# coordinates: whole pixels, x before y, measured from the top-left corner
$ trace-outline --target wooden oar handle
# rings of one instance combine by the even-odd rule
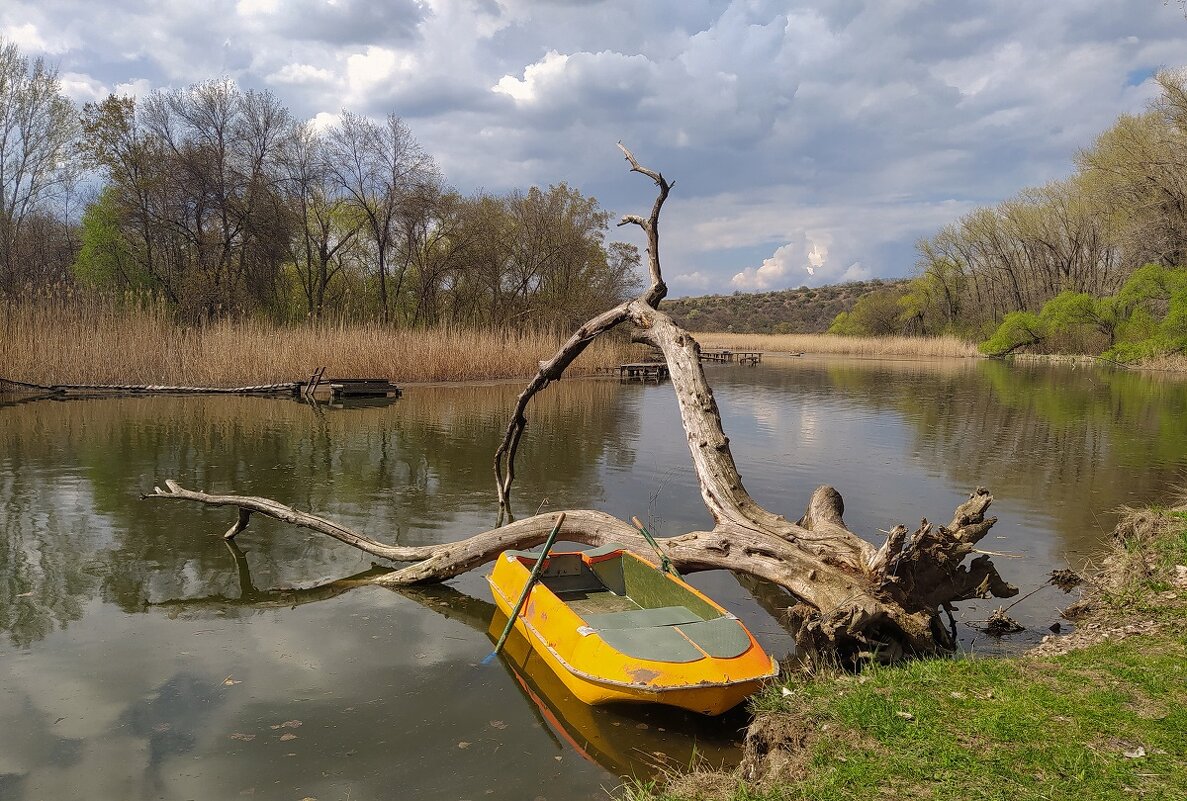
[[[641,530],[645,530],[645,528],[637,516],[632,516],[631,520],[636,527]]]
[[[513,628],[515,622],[520,613],[529,594],[538,580],[543,570],[546,559],[557,537],[566,516],[566,512],[562,512],[558,515],[554,526],[544,542],[543,548],[532,569],[521,593],[509,617],[506,625],[495,647],[494,651],[483,660],[484,664],[489,662],[500,651]]]

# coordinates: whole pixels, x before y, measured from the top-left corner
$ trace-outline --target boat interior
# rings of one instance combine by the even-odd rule
[[[751,646],[749,634],[732,615],[726,615],[671,576],[620,547],[609,546],[592,551],[550,554],[539,581],[585,621],[585,633],[597,633],[616,650],[633,657],[668,662],[691,662],[705,657],[732,658],[744,652]],[[516,552],[527,568],[533,566],[539,554]]]

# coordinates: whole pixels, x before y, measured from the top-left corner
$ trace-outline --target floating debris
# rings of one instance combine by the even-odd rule
[[[1049,583],[1068,593],[1073,589],[1081,585],[1084,581],[1083,577],[1074,571],[1069,569],[1056,569],[1051,572]]]
[[[1000,607],[989,616],[984,629],[986,633],[996,636],[1001,636],[1021,632],[1025,628],[1008,615],[1004,609]]]

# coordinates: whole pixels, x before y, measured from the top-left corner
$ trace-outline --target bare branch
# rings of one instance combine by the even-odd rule
[[[526,411],[532,398],[554,380],[559,380],[563,372],[597,336],[607,332],[632,317],[630,311],[632,302],[628,301],[586,322],[539,371],[518,398],[503,439],[494,456],[494,469],[500,514],[500,521],[513,518],[510,507],[511,488],[515,477],[514,463],[520,439],[527,424]],[[648,221],[636,215],[625,215],[619,225],[633,223],[642,227],[648,236],[648,253],[651,282],[645,291],[636,299],[651,308],[656,308],[667,292],[660,268],[659,255],[658,222],[661,209],[670,189],[670,185],[659,172],[640,166],[629,150],[619,141],[618,146],[631,164],[633,171],[650,177],[660,188]],[[647,327],[647,322],[634,315],[636,323]]]
[[[241,507],[236,521],[228,531],[223,536],[225,540],[231,541],[240,533],[248,527],[250,521],[251,511]]]
[[[431,554],[432,548],[409,548],[387,545],[353,530],[343,525],[315,515],[297,510],[268,498],[236,495],[214,495],[186,489],[173,480],[167,480],[165,490],[155,486],[152,493],[140,495],[142,500],[187,500],[213,506],[230,506],[239,509],[241,522],[244,512],[253,512],[300,527],[319,532],[377,557],[393,561],[412,561],[426,558]],[[238,521],[227,534],[239,527]]]
[[[632,222],[641,226],[648,235],[648,245],[647,249],[651,284],[647,291],[639,298],[655,309],[667,294],[667,287],[663,280],[659,257],[659,218],[662,207],[673,185],[666,181],[660,172],[641,166],[629,150],[619,141],[618,146],[631,166],[631,171],[640,173],[652,179],[659,189],[650,214],[646,221],[635,215],[624,216],[621,224]]]
[[[527,423],[526,410],[531,399],[555,380],[559,380],[565,370],[586,348],[598,336],[610,330],[627,319],[628,303],[623,303],[589,321],[578,329],[552,358],[542,365],[534,378],[517,398],[516,405],[503,439],[494,457],[494,468],[501,520],[504,515],[511,518],[510,501],[511,486],[514,480],[514,461],[520,439]]]
[[[626,159],[631,165],[631,171],[641,173],[652,179],[662,189],[668,186],[661,173],[642,166],[638,162],[629,149],[620,141],[617,144],[618,148],[622,151]]]

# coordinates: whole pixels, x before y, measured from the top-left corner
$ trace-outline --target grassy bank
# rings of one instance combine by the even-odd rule
[[[749,733],[746,758],[739,772],[731,774],[694,773],[674,778],[666,787],[635,785],[624,790],[630,801],[665,799],[814,799],[934,798],[939,799],[1170,799],[1187,798],[1187,635],[1187,504],[1170,509],[1135,511],[1125,516],[1114,533],[1111,553],[1077,605],[1077,633],[1048,641],[1028,655],[1013,659],[924,660],[898,667],[872,668],[861,674],[800,679],[770,688],[755,700],[756,719]]]
[[[779,353],[784,352],[824,355],[840,355],[873,358],[918,358],[977,357],[981,355],[974,344],[954,336],[930,337],[862,337],[821,334],[748,334],[709,332],[693,333],[704,348],[720,347],[736,350],[750,350]]]
[[[94,384],[113,383],[230,386],[283,382],[308,377],[315,367],[327,366],[327,377],[383,377],[398,382],[468,381],[531,376],[537,369],[539,360],[551,357],[570,332],[523,332],[476,330],[398,330],[374,324],[315,324],[284,326],[253,320],[223,321],[200,327],[179,327],[162,308],[123,310],[96,302],[74,301],[68,303],[0,304],[0,376],[38,384]],[[599,338],[574,365],[578,370],[628,361],[639,351],[621,338]]]

